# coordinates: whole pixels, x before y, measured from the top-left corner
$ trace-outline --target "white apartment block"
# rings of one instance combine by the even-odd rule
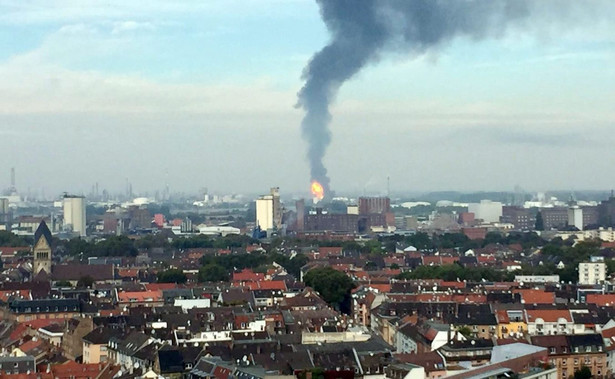
[[[579,279],[578,283],[582,285],[586,285],[603,284],[606,279],[606,264],[603,262],[583,262],[579,264],[578,270],[579,274]]]

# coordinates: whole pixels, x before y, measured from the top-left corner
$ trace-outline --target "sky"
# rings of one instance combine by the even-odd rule
[[[53,0],[0,0],[0,188],[9,187],[10,167],[16,168],[18,189],[57,194],[62,192],[87,193],[95,182],[113,192],[123,191],[128,180],[136,192],[155,192],[169,184],[171,191],[196,192],[205,187],[216,193],[264,192],[276,185],[284,192],[308,192],[310,179],[306,156],[307,146],[299,131],[303,111],[295,107],[303,70],[312,55],[328,43],[330,37],[314,0],[103,1]],[[615,7],[607,6],[576,21],[576,15],[552,15],[533,21],[540,25],[511,27],[505,35],[479,41],[460,38],[420,56],[389,52],[343,85],[332,108],[332,140],[325,157],[333,190],[374,194],[385,192],[389,176],[391,191],[474,190],[512,190],[517,184],[528,191],[602,189],[615,188],[615,106]]]

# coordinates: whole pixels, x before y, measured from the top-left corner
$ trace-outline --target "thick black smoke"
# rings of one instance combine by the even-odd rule
[[[332,36],[331,42],[312,57],[303,74],[305,84],[298,94],[298,103],[306,112],[302,125],[302,133],[308,144],[308,153],[312,179],[318,180],[325,187],[325,193],[329,193],[329,179],[322,159],[330,142],[329,123],[331,119],[329,107],[341,85],[356,74],[367,64],[378,59],[381,52],[390,50],[417,55],[438,47],[459,35],[478,40],[486,37],[502,35],[512,22],[526,19],[530,12],[527,0],[318,0],[322,17]]]

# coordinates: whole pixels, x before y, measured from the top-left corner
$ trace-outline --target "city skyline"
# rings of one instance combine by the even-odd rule
[[[113,1],[80,7],[66,2],[0,2],[0,148],[5,153],[0,168],[0,187],[9,187],[9,168],[16,167],[18,190],[45,188],[46,193],[87,192],[96,181],[110,190],[124,188],[127,177],[137,192],[153,192],[169,183],[176,192],[191,192],[203,187],[222,192],[264,192],[274,184],[289,192],[309,192],[309,172],[299,126],[303,113],[294,107],[302,84],[301,73],[310,56],[330,40],[314,1],[243,1],[211,2],[201,4],[154,2],[125,4]],[[613,25],[607,21],[615,8],[607,2],[597,2],[585,13],[540,15],[525,33],[519,26],[498,37],[476,42],[461,37],[428,54],[413,57],[400,54],[385,55],[377,65],[371,65],[342,87],[332,110],[332,143],[325,155],[333,191],[384,193],[388,176],[394,191],[411,190],[510,190],[517,184],[529,191],[612,189],[609,173],[615,154],[612,150],[613,102],[615,43]],[[556,25],[563,21],[573,26],[564,32]]]

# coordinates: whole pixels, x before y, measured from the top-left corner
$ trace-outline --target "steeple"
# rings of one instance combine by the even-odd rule
[[[51,251],[52,236],[50,231],[45,222],[46,221],[41,221],[41,222],[35,233],[33,252],[34,257],[33,264],[33,276],[35,276],[44,270],[47,274],[51,274],[51,265],[52,249]]]

